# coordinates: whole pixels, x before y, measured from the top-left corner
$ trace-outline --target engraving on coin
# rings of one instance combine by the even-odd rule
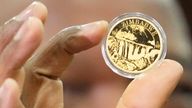
[[[162,41],[160,32],[154,24],[147,20],[143,18],[137,17],[132,17],[125,19],[121,20],[112,26],[107,36],[106,41],[106,52],[107,56],[112,64],[117,68],[125,72],[132,73],[141,73],[149,68],[154,65],[154,63],[158,61],[161,56],[162,52]]]

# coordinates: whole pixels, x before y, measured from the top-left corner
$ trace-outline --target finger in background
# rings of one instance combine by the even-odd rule
[[[0,74],[0,81],[1,83],[8,77],[16,75],[17,70],[19,70],[28,58],[32,55],[35,50],[39,45],[42,39],[43,31],[43,25],[41,21],[38,18],[34,17],[30,17],[21,27],[14,38],[6,48],[1,55],[0,62],[0,68],[2,72]]]
[[[24,108],[20,101],[20,92],[18,84],[12,79],[6,79],[5,81],[0,88],[0,108]]]
[[[0,54],[2,53],[4,49],[7,45],[12,39],[19,29],[23,23],[25,21],[31,16],[37,17],[37,18],[41,19],[42,23],[43,21],[44,23],[47,16],[47,9],[42,3],[38,2],[33,2],[32,4],[28,6],[25,10],[20,13],[20,14],[6,22],[5,24],[0,27]]]

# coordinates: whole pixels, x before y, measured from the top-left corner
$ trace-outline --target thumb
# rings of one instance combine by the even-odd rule
[[[181,65],[175,61],[171,60],[164,60],[162,64],[158,67],[156,67],[150,70],[142,76],[133,80],[129,85],[127,88],[119,101],[117,108],[161,108],[165,103],[167,99],[173,91],[178,83],[182,75],[183,71],[183,69]]]

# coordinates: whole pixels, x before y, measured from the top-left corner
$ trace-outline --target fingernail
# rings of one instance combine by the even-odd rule
[[[104,21],[98,21],[96,22],[95,22],[87,24],[81,26],[81,29],[88,29],[89,30],[97,28],[99,26],[107,26],[108,24],[108,22]]]
[[[13,39],[14,41],[18,41],[22,39],[23,35],[24,37],[27,31],[28,33],[28,29],[32,22],[32,19],[34,18],[30,17],[27,19],[27,20],[21,27],[17,33],[14,37]]]
[[[99,35],[104,35],[104,33],[106,33],[108,26],[108,22],[106,21],[98,21],[96,22],[95,22],[87,24],[81,26],[81,30],[79,34],[81,34],[85,36],[89,36],[87,38],[93,39],[94,36],[96,38],[94,39],[99,39],[98,36]]]
[[[5,81],[0,88],[0,98],[7,98],[5,97],[9,94],[7,94],[9,90],[9,79],[5,80]]]
[[[87,24],[81,26],[81,32],[80,30],[79,35],[81,35],[87,38],[87,40],[88,38],[90,42],[93,43],[92,45],[98,44],[103,37],[106,33],[108,28],[108,22],[106,21],[99,21],[95,22]]]
[[[27,8],[14,18],[15,19],[19,20],[20,21],[26,20],[28,17],[32,16],[34,7],[39,4],[37,3],[39,2],[34,1],[32,4],[27,7]]]

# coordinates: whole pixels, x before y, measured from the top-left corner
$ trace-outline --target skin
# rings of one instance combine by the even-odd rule
[[[44,23],[48,13],[46,8],[43,4],[39,2],[35,2],[22,12],[13,19],[6,23],[1,27],[0,34],[0,82],[1,86],[0,91],[0,108],[18,108],[16,107],[20,102],[20,98],[23,94],[30,93],[30,88],[34,88],[39,85],[37,85],[31,80],[29,78],[31,74],[27,73],[33,72],[41,76],[44,76],[49,79],[56,79],[60,77],[67,66],[71,62],[73,55],[82,51],[90,48],[98,44],[107,31],[108,23],[105,21],[101,21],[95,22],[80,26],[76,26],[59,33],[55,35],[51,41],[41,49],[34,54],[34,52],[39,46],[43,37]],[[178,83],[181,77],[183,72],[183,68],[178,62],[171,60],[163,60],[160,66],[155,67],[147,72],[143,75],[138,77],[131,81],[125,90],[118,102],[117,105],[113,105],[112,107],[121,108],[159,108],[163,107],[166,101],[173,91]],[[65,33],[70,31],[72,29],[72,33],[66,37],[58,38],[60,34]],[[98,83],[96,84],[98,85],[93,87],[94,90],[102,86],[102,84]],[[26,99],[26,103],[33,103],[34,100],[29,100],[30,102]],[[46,93],[54,96],[54,92],[50,92]],[[53,55],[57,52],[58,55],[53,59]],[[30,104],[23,105],[26,107],[30,106]],[[34,95],[39,95],[38,93],[34,92]],[[45,63],[47,59],[50,63]],[[104,83],[103,87],[108,87]],[[46,99],[44,96],[40,99]],[[56,62],[57,65],[51,63]],[[48,104],[52,102],[47,102]],[[83,106],[78,106],[80,108]],[[94,101],[98,101],[97,99]]]

